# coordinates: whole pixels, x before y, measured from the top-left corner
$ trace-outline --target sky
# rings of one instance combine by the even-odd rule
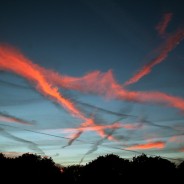
[[[57,163],[62,165],[85,164],[99,156],[113,153],[125,158],[130,158],[144,153],[151,156],[160,156],[177,162],[184,160],[184,44],[184,15],[183,10],[184,2],[180,0],[171,1],[161,0],[142,0],[138,1],[128,0],[41,0],[34,1],[3,0],[0,3],[0,133],[0,151],[8,156],[16,156],[26,153],[33,153],[50,157]]]

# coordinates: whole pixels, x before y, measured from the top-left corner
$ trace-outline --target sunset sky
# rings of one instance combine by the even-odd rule
[[[183,10],[184,4],[182,0],[169,1],[165,0],[82,0],[37,0],[33,1],[13,0],[1,0],[0,5],[0,152],[10,156],[16,156],[28,152],[50,157],[57,163],[64,165],[79,164],[84,164],[94,159],[98,156],[113,153],[125,158],[130,158],[143,153],[154,156],[159,156],[177,161],[184,160],[184,39],[184,14]]]

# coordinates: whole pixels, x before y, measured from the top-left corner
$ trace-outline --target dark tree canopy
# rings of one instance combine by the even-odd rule
[[[109,183],[111,182],[116,183],[133,183],[137,182],[146,183],[150,183],[150,181],[159,183],[160,182],[172,181],[175,183],[182,179],[184,172],[184,161],[177,166],[169,160],[164,159],[160,157],[149,157],[145,154],[135,157],[131,160],[120,158],[119,156],[112,154],[101,156],[83,166],[79,165],[74,165],[63,167],[61,173],[61,168],[57,167],[52,158],[42,157],[38,155],[26,153],[21,156],[14,158],[9,158],[0,153],[0,174],[2,181],[4,178],[6,182],[21,182],[25,181],[32,182],[49,182],[54,183],[59,182],[74,183],[100,183],[98,182]]]

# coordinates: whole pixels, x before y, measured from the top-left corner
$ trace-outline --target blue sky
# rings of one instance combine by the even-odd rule
[[[81,77],[96,70],[104,73],[111,70],[118,84],[122,85],[144,66],[158,56],[168,39],[179,29],[183,29],[184,21],[183,4],[181,0],[172,1],[130,1],[108,0],[88,1],[82,0],[72,1],[19,1],[8,0],[0,2],[0,44],[7,44],[19,50],[26,58],[44,68],[55,71],[60,74],[75,77]],[[135,129],[119,128],[114,130],[110,129],[104,130],[108,136],[113,135],[118,141],[110,140],[106,137],[102,138],[96,131],[84,131],[71,145],[67,146],[71,133],[65,130],[80,127],[81,120],[74,117],[65,109],[56,102],[47,98],[37,90],[33,84],[25,78],[12,72],[7,71],[0,67],[0,152],[15,155],[28,152],[51,156],[55,162],[67,165],[80,162],[84,158],[83,163],[90,161],[99,155],[113,153],[126,158],[131,158],[139,153],[143,153],[177,159],[183,159],[184,155],[184,127],[183,122],[184,118],[182,110],[159,102],[143,103],[128,100],[108,99],[97,94],[78,91],[59,87],[59,92],[65,97],[73,102],[78,109],[88,117],[94,117],[96,125],[111,125],[117,121],[124,125],[135,125]],[[183,50],[184,44],[181,37],[176,46],[171,50],[163,61],[153,67],[150,73],[143,77],[137,82],[125,88],[130,91],[160,92],[177,97],[184,98],[183,82],[184,58]],[[162,36],[155,27],[170,13],[171,16]],[[147,143],[160,143],[160,148],[141,149],[134,146],[149,144]],[[27,122],[31,125],[20,123],[22,121]],[[4,59],[0,56],[0,61]]]

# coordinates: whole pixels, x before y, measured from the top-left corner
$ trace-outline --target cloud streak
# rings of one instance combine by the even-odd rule
[[[183,143],[184,141],[184,135],[180,136],[182,135],[178,136],[176,135],[171,137],[167,140],[170,142],[175,143]]]
[[[122,113],[118,112],[116,112],[102,108],[95,105],[93,105],[77,100],[73,99],[73,101],[77,104],[84,106],[86,108],[92,108],[97,110],[98,111],[103,112],[108,114],[117,116],[127,118],[131,117],[129,118],[136,118],[137,116],[129,114]]]
[[[164,36],[165,34],[166,29],[168,26],[168,25],[172,18],[173,14],[171,13],[166,13],[158,24],[155,29],[159,32],[158,33],[160,36]]]
[[[48,98],[55,101],[70,111],[73,115],[86,121],[90,120],[84,116],[74,105],[73,103],[63,97],[58,91],[57,86],[72,90],[76,90],[85,93],[92,93],[104,96],[108,98],[112,98],[121,100],[132,101],[142,103],[150,103],[166,105],[172,107],[176,108],[183,111],[184,109],[184,99],[177,97],[172,96],[165,93],[157,92],[149,92],[133,91],[129,91],[123,88],[122,85],[118,84],[115,79],[111,70],[105,73],[101,73],[100,71],[95,71],[88,74],[82,77],[74,78],[76,77],[71,77],[63,76],[53,71],[44,68],[36,64],[34,64],[23,56],[13,50],[6,47],[5,48],[1,46],[0,49],[0,69],[18,74],[35,84],[37,90],[42,93]],[[184,36],[183,30],[178,32],[175,36],[180,38]],[[170,47],[168,44],[168,50]],[[170,40],[175,40],[174,38]]]
[[[136,118],[137,116],[129,114],[122,113],[118,112],[115,112],[107,109],[101,108],[103,107],[98,107],[98,106],[83,102],[84,101],[80,101],[73,98],[70,98],[72,102],[73,101],[76,105],[77,104],[81,106],[84,106],[86,108],[96,109],[98,111],[112,115],[115,115],[116,116],[128,118],[128,117],[132,118]],[[9,102],[3,103],[3,106],[8,105],[13,105],[30,103],[34,103],[39,101],[43,99],[37,98],[33,98],[31,99],[27,99],[25,100],[19,99],[17,103],[8,101]],[[32,90],[33,88],[28,86],[18,85],[20,84],[15,84],[11,82],[7,81],[9,82],[2,80],[0,80],[0,84],[2,84],[6,86],[13,87],[20,89]],[[2,101],[0,105],[1,107],[2,103]]]
[[[105,96],[106,98],[113,99],[132,101],[140,103],[149,103],[153,104],[164,105],[176,108],[182,111],[184,111],[184,99],[179,97],[172,96],[165,93],[159,92],[149,91],[151,92],[135,91],[130,91],[126,89],[123,88],[122,85],[118,84],[115,79],[111,70],[105,73],[101,73],[100,71],[95,71],[88,74],[82,77],[78,77],[78,78],[63,76],[59,74],[49,70],[44,70],[45,76],[49,76],[48,81],[49,79],[51,83],[64,88],[68,89],[75,90],[85,93],[90,93]]]
[[[11,48],[3,46],[0,46],[0,70],[11,72],[19,75],[23,77],[33,84],[37,91],[38,91],[50,100],[56,102],[69,111],[71,115],[82,120],[84,122],[76,129],[77,131],[69,141],[68,145],[70,145],[80,136],[82,132],[91,130],[97,132],[101,137],[105,137],[108,135],[105,131],[105,129],[112,129],[123,128],[123,125],[119,126],[118,121],[114,124],[108,125],[97,125],[94,119],[86,117],[74,104],[73,102],[65,98],[59,91],[59,87],[72,90],[76,90],[85,93],[91,93],[104,96],[110,99],[116,99],[121,100],[132,101],[140,103],[147,103],[170,106],[178,109],[184,111],[184,99],[177,97],[172,96],[165,93],[157,92],[152,92],[130,91],[123,88],[115,79],[111,70],[105,73],[98,71],[91,72],[82,77],[75,77],[63,76],[51,70],[46,69],[38,65],[33,63],[29,60],[25,58],[22,54],[15,50]],[[175,44],[176,37],[179,41],[183,35],[183,31],[180,30],[169,42],[172,46],[168,46],[166,53],[173,47],[172,40]],[[108,136],[108,140],[117,140],[112,136]],[[124,128],[137,128],[129,125],[124,126]]]
[[[71,102],[63,97],[59,92],[57,87],[53,87],[52,85],[48,83],[46,79],[42,74],[43,73],[39,70],[39,66],[33,63],[27,59],[20,53],[14,49],[11,48],[6,46],[1,46],[0,49],[0,69],[3,70],[15,73],[25,78],[30,82],[33,83],[37,90],[46,97],[55,101],[61,105],[65,108],[73,115],[84,120],[88,119],[80,112],[80,111],[76,109],[72,102]]]
[[[67,144],[68,145],[63,146],[62,148],[68,147],[68,146],[72,145],[72,144],[76,139],[80,137],[80,136],[83,132],[82,131],[78,131],[78,132],[71,135]]]
[[[98,125],[94,123],[92,122],[94,121],[87,123],[86,122],[80,125],[82,126],[75,128],[68,128],[64,129],[64,132],[67,133],[72,133],[71,136],[71,137],[67,145],[62,148],[66,148],[64,147],[69,146],[84,132],[90,131],[94,131],[97,132],[98,135],[103,138],[106,137],[110,140],[113,141],[118,141],[112,136],[111,136],[104,131],[107,129],[115,129],[122,128],[122,127],[119,122],[113,123],[110,125]]]
[[[2,128],[0,128],[0,135],[11,139],[25,144],[29,147],[27,148],[29,148],[34,151],[35,151],[40,154],[45,155],[45,153],[40,149],[36,143],[23,139],[15,136],[7,132]]]
[[[105,141],[103,140],[109,139],[109,137],[111,137],[115,130],[116,129],[112,129],[110,133],[103,138],[98,141],[91,146],[91,147],[84,155],[81,159],[79,163],[80,164],[81,164],[87,155],[91,154],[96,151],[97,151],[99,146]]]
[[[164,61],[168,56],[169,52],[170,52],[183,40],[184,36],[184,29],[179,29],[165,41],[165,43],[160,50],[161,50],[159,55],[154,59],[141,68],[136,74],[123,84],[125,85],[123,86],[127,86],[133,84],[137,82],[142,78],[151,72],[152,68],[156,65]]]
[[[2,122],[15,123],[27,125],[32,125],[34,124],[23,119],[18,118],[14,116],[4,113],[0,112],[0,121]]]
[[[96,109],[98,111],[112,115],[113,115],[126,118],[136,118],[137,116],[129,114],[128,114],[117,112],[112,111],[99,107],[98,106],[89,104],[75,99],[71,99],[74,103],[80,105],[80,106],[84,106],[85,108]],[[143,119],[141,120],[142,124],[124,124],[125,127],[123,128],[132,129],[137,129],[135,128],[139,126],[143,126],[143,124],[157,127],[169,129],[173,130],[177,130],[180,128],[176,128],[164,125],[156,124],[150,121],[148,121]],[[1,80],[0,79],[0,83],[4,84],[6,86],[14,87],[24,89],[33,89],[30,87],[19,85],[9,82]],[[36,102],[41,99],[40,98],[36,98],[32,99],[23,101],[19,99],[20,100],[16,103],[18,104],[27,103]],[[15,104],[15,102],[8,102],[9,105]],[[3,106],[6,105],[7,103],[6,101],[6,104],[3,104]],[[3,113],[4,115],[6,114],[4,113]],[[17,119],[19,119],[18,117]],[[7,114],[6,115],[7,117]]]
[[[43,74],[40,67],[36,64],[33,63],[29,60],[24,57],[21,53],[14,49],[7,46],[1,46],[0,49],[0,69],[2,70],[11,72],[19,75],[23,77],[33,84],[36,89],[42,94],[49,99],[55,102],[56,102],[62,106],[67,110],[71,113],[70,114],[86,122],[92,122],[92,120],[86,117],[83,113],[79,111],[71,101],[67,99],[61,94],[56,86],[52,86],[47,80],[47,79]]]
[[[164,148],[166,143],[162,141],[158,141],[154,142],[151,142],[143,144],[137,144],[127,147],[126,148],[126,149],[131,150],[142,150],[157,149],[163,149]]]

